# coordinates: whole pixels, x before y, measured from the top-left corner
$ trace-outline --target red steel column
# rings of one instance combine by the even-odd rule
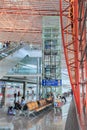
[[[65,57],[68,71],[71,84],[72,89],[74,94],[75,99],[78,112],[80,115],[81,110],[80,99],[80,84],[79,86],[80,81],[80,77],[79,64],[80,64],[79,59],[79,47],[78,30],[78,0],[68,0],[70,1],[64,0],[60,0],[60,13],[61,25],[62,39],[64,50]]]

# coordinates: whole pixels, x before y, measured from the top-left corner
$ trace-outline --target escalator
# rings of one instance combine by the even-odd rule
[[[30,55],[30,51],[29,50],[27,46],[26,48],[26,44],[25,46],[21,46],[20,48],[15,49],[15,51],[14,51],[5,57],[0,61],[0,79],[7,74],[7,72],[21,60],[27,55]],[[34,53],[32,50],[33,54],[31,55],[34,55]],[[38,55],[39,55],[39,54],[38,53]]]

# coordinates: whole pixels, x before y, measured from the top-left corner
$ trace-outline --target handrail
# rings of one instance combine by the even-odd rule
[[[12,46],[5,48],[1,49],[0,54],[0,60],[1,60],[6,57],[13,53],[22,47],[24,46],[20,44],[21,45],[17,44],[19,45],[14,46],[16,47]]]

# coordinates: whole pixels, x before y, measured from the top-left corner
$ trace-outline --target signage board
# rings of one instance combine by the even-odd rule
[[[62,80],[60,79],[53,79],[49,80],[45,79],[42,79],[42,86],[62,86]]]

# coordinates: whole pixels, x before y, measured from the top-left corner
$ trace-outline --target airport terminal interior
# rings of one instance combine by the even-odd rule
[[[87,130],[87,37],[87,28],[86,24],[87,16],[87,0],[0,0],[0,130]]]

